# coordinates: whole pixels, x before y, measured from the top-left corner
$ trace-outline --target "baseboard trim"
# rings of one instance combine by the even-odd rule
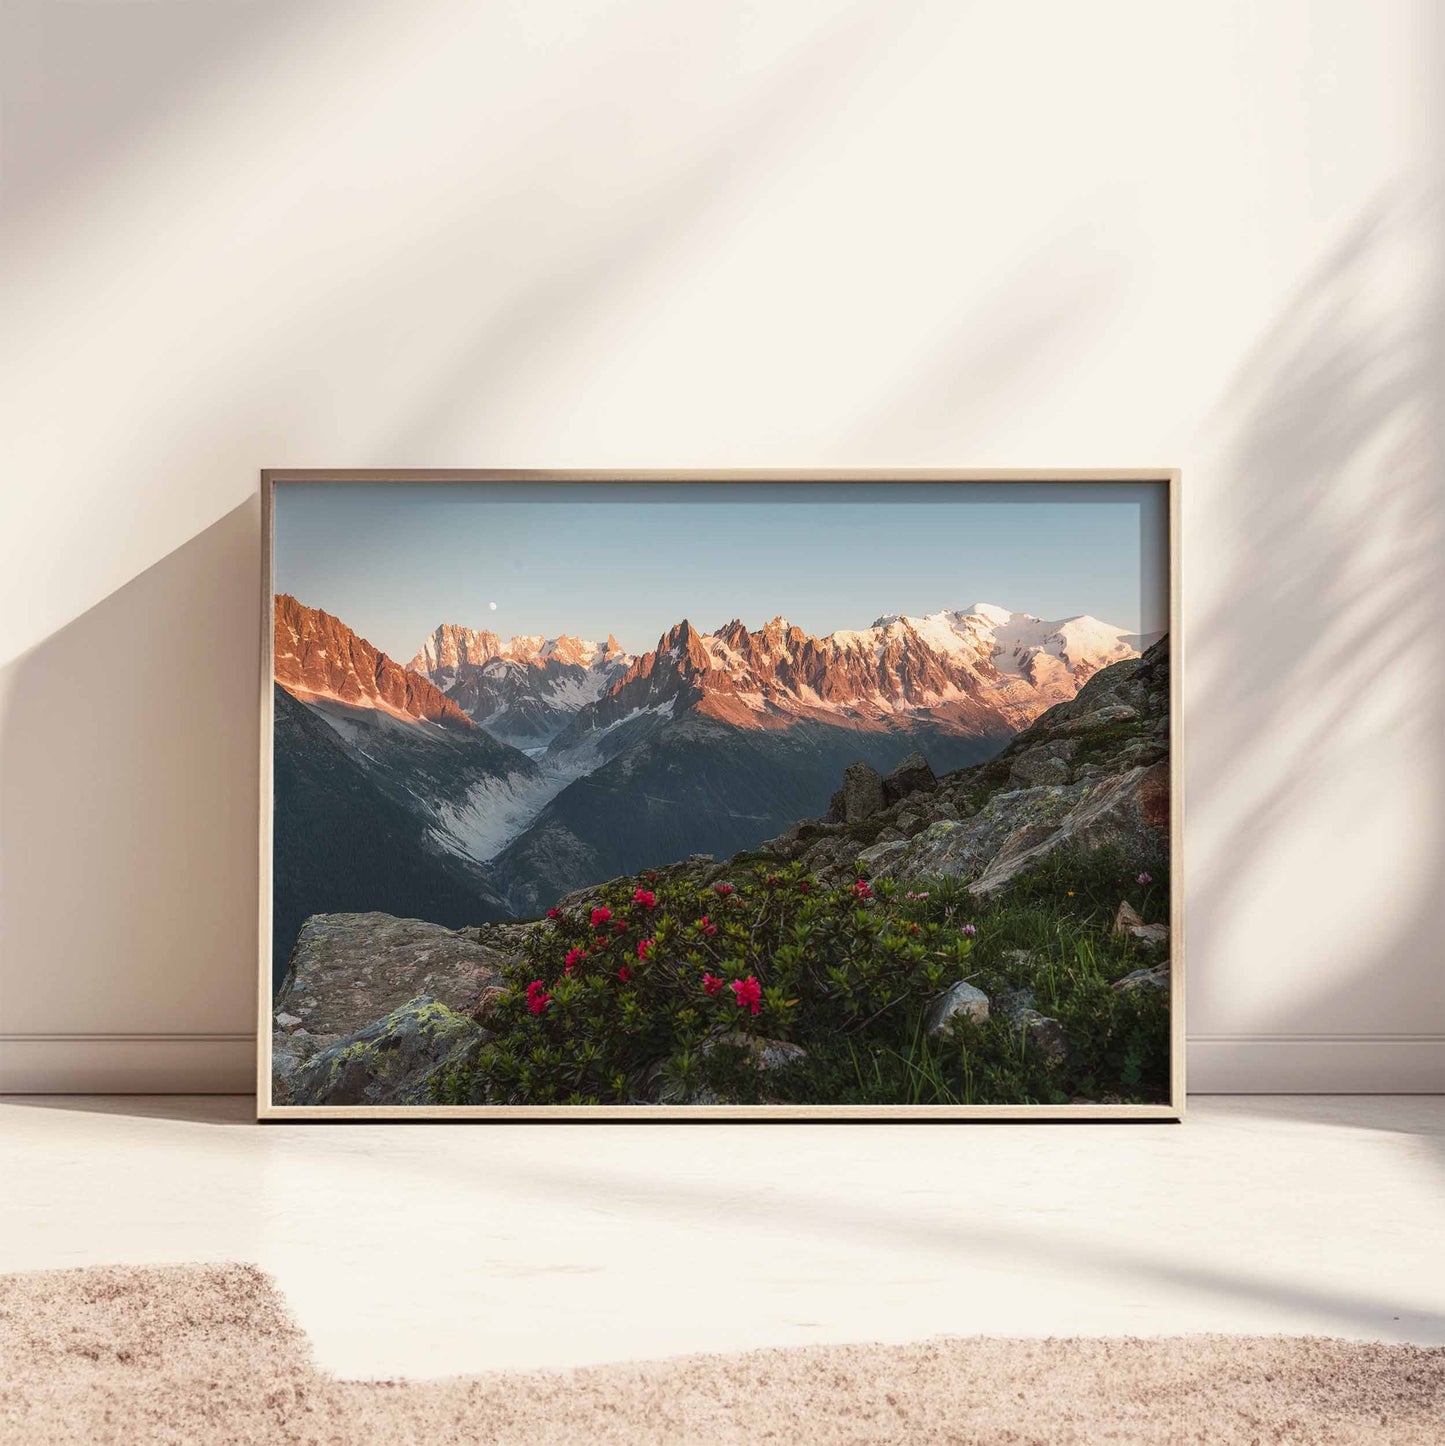
[[[0,1036],[0,1094],[225,1094],[252,1093],[255,1081],[255,1035],[239,1034],[33,1034]]]
[[[1191,1094],[1445,1094],[1445,1035],[1420,1034],[1396,1035],[1295,1034],[1291,1035],[1192,1035],[1188,1041],[1187,1086]]]
[[[0,1035],[0,1094],[249,1094],[254,1084],[255,1039],[251,1034],[22,1034]],[[1191,1094],[1428,1094],[1445,1093],[1445,1035],[1309,1035],[1202,1035],[1189,1038],[1187,1082]]]

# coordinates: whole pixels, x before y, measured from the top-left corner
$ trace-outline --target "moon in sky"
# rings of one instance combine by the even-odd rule
[[[490,611],[496,611],[498,607],[497,601],[491,601],[488,605]]]

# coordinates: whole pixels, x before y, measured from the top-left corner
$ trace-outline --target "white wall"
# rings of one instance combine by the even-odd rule
[[[981,3],[638,3],[7,0],[0,12],[0,101],[4,108],[0,372],[0,1085],[13,1088],[245,1088],[253,1013],[257,470],[263,466],[1180,465],[1184,470],[1191,1065],[1195,1089],[1426,1089],[1445,1083],[1441,950],[1445,862],[1445,612],[1440,177],[1442,13],[1430,0]]]

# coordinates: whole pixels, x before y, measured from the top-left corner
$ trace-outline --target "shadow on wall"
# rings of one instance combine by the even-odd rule
[[[223,1032],[252,1017],[256,951],[256,844],[259,515],[253,500],[234,510],[0,672],[0,942],[0,1033]]]
[[[1209,516],[1191,510],[1186,477],[1186,597],[1198,585],[1197,558],[1224,559],[1225,570],[1203,581],[1214,606],[1189,618],[1190,774],[1202,784],[1191,798],[1191,839],[1204,841],[1190,859],[1191,1019],[1227,1029],[1231,1020],[1284,1033],[1339,1031],[1347,1020],[1362,1034],[1385,1034],[1414,1017],[1423,1035],[1445,1027],[1439,957],[1445,914],[1445,764],[1439,734],[1445,703],[1445,465],[1438,410],[1445,395],[1445,314],[1442,309],[1440,202],[1432,198],[1384,200],[1360,220],[1309,280],[1245,366],[1216,424],[1235,440],[1209,493]],[[1279,911],[1293,912],[1298,954],[1288,959],[1255,958],[1252,978],[1241,965],[1263,937],[1279,938]]]

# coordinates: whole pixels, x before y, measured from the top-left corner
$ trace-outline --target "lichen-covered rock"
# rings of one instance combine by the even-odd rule
[[[908,849],[910,842],[906,839],[883,840],[859,852],[857,857],[871,872],[885,865],[890,858],[897,857]]]
[[[1128,991],[1147,989],[1168,992],[1170,988],[1170,964],[1167,960],[1151,968],[1142,968],[1134,971],[1115,982],[1112,987],[1117,991]]]
[[[1063,734],[1074,734],[1101,728],[1110,724],[1132,721],[1138,717],[1137,709],[1127,705],[1117,704],[1103,706],[1067,719],[1058,724],[1056,732]]]
[[[1113,844],[1135,858],[1161,859],[1167,855],[1170,811],[1168,766],[1163,762],[1086,783],[1073,808],[1053,827],[1041,831],[1036,823],[1014,832],[1001,847],[982,875],[969,886],[972,892],[983,895],[995,892],[1060,848],[1077,847],[1086,851]]]
[[[1050,1064],[1060,1063],[1067,1057],[1069,1050],[1068,1037],[1061,1023],[1056,1019],[1041,1013],[1035,1006],[1035,997],[1032,990],[1025,988],[1002,992],[993,1001],[996,1013],[1006,1021],[1011,1029],[1022,1037],[1026,1047],[1038,1054]]]
[[[882,776],[867,762],[858,761],[848,766],[844,771],[843,792],[843,822],[851,824],[861,822],[882,811],[885,805]]]
[[[858,845],[845,835],[829,835],[811,844],[802,856],[803,867],[824,882],[841,878],[851,870],[851,866],[858,853]]]
[[[983,873],[1011,838],[1028,829],[1038,830],[1029,838],[1035,842],[1048,836],[1063,820],[1083,795],[1085,785],[1004,791],[991,797],[976,814],[966,820],[938,819],[912,838],[908,849],[889,858],[885,873],[895,877],[969,877]]]
[[[915,751],[902,760],[883,780],[883,794],[885,803],[891,805],[915,793],[933,791],[937,786],[937,779],[927,760],[921,752]]]
[[[481,942],[476,929],[453,930],[433,923],[378,913],[316,914],[304,922],[274,1006],[277,1021],[283,1013],[298,1020],[314,1035],[347,1036],[421,994],[452,1009],[465,1011],[487,985],[499,983],[510,952]]]
[[[435,1072],[470,1063],[488,1036],[474,1021],[428,996],[419,996],[313,1056],[288,1076],[289,1103],[315,1105],[362,1105],[423,1104],[430,1101],[430,1083]]]
[[[1054,784],[1066,784],[1073,780],[1069,764],[1064,758],[1041,749],[1024,753],[1012,762],[1009,781],[1013,786],[1024,788]]]
[[[989,1019],[990,1002],[986,993],[965,981],[958,981],[933,1000],[925,1018],[925,1029],[931,1036],[943,1033],[955,1019],[960,1017],[983,1023]]]

